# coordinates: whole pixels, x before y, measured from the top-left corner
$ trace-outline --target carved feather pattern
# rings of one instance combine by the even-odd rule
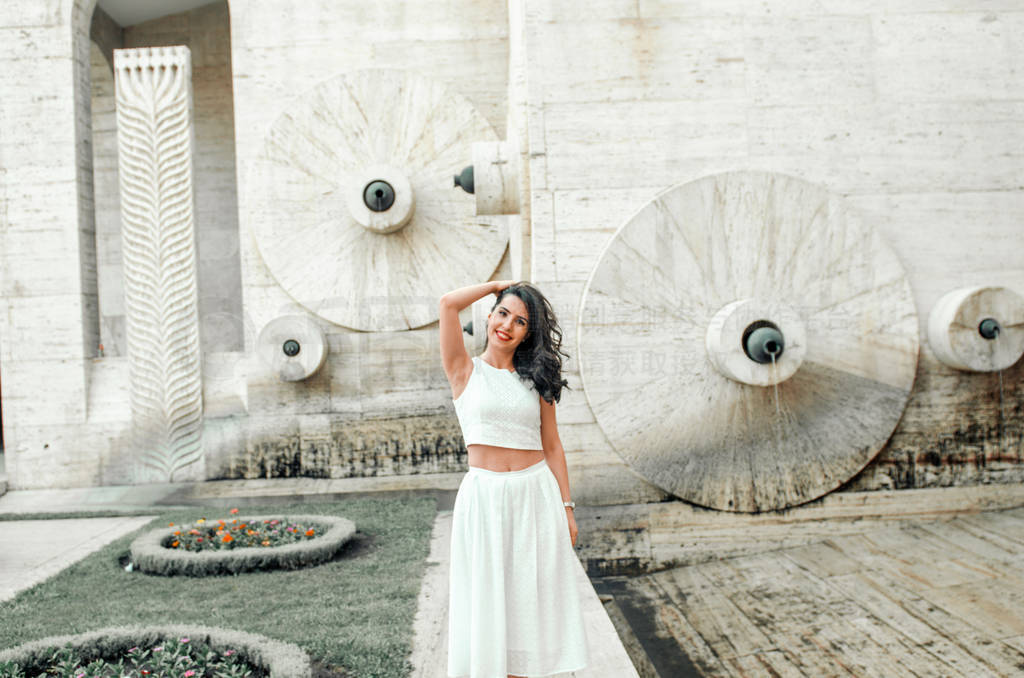
[[[202,459],[202,414],[201,359],[198,317],[197,265],[192,177],[191,58],[187,47],[115,50],[116,94],[126,312],[126,333],[130,370],[130,397],[140,473],[172,481],[175,471]]]

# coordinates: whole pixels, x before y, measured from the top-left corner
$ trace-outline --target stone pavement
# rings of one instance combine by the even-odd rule
[[[200,504],[241,506],[270,500],[305,501],[331,500],[345,497],[405,494],[431,494],[437,496],[439,509],[433,529],[427,573],[422,583],[414,629],[413,650],[414,678],[445,677],[447,622],[447,570],[452,504],[462,473],[385,478],[237,480],[44,490],[16,490],[0,496],[0,515],[108,510],[141,514],[118,517],[0,521],[0,579],[7,587],[0,589],[0,600],[5,600],[53,575],[120,536],[142,527],[155,517],[154,512]],[[577,571],[577,583],[584,608],[591,660],[589,669],[571,674],[575,678],[637,678],[636,672],[605,609],[580,564]]]
[[[806,544],[760,549],[736,538],[746,553],[719,541],[730,557],[709,559],[639,575],[596,578],[591,582],[603,597],[639,673],[646,678],[745,678],[756,676],[824,677],[828,676],[1010,678],[1024,674],[1024,507],[878,521],[862,520],[839,528],[834,520],[820,525],[821,535]]]
[[[0,521],[0,601],[10,600],[19,592],[47,579],[114,540],[147,524],[155,515],[130,517],[39,520]]]

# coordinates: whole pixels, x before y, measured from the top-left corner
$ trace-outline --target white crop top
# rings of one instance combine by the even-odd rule
[[[474,366],[464,391],[453,401],[464,439],[465,444],[484,444],[526,450],[543,450],[540,428],[540,396],[531,381],[525,382],[515,373],[508,370],[491,366],[478,356],[472,357]]]

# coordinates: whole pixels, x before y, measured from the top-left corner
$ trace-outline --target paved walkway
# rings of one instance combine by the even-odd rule
[[[87,518],[50,520],[0,521],[0,601],[10,600],[19,592],[47,579],[114,540],[148,524],[156,515],[146,515],[126,518]]]

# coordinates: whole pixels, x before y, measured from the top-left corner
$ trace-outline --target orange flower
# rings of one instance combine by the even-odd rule
[[[172,533],[176,536],[180,536],[181,533],[180,530],[177,530]]]
[[[234,524],[238,522],[237,519],[232,519],[231,523],[232,522]]]
[[[227,543],[233,541],[233,537],[229,534],[226,534],[222,539],[223,542]]]
[[[268,546],[270,545],[270,541],[269,540],[265,540],[261,542],[263,546]]]
[[[177,547],[179,544],[179,540],[178,542],[177,540],[172,543],[172,547]]]
[[[313,536],[314,534],[314,530],[315,529],[311,528],[305,533],[307,537],[308,536]]]
[[[232,508],[230,511],[231,514],[235,514],[238,513],[239,509],[237,508]]]
[[[170,526],[174,526],[174,524],[175,523],[171,522],[167,525]]]

